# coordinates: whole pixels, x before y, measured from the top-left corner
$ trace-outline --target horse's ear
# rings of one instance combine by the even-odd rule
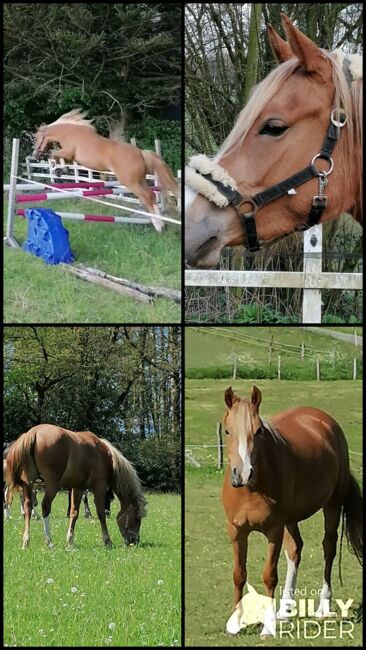
[[[253,386],[251,398],[251,402],[256,408],[257,409],[259,408],[261,401],[261,391],[255,386]]]
[[[231,386],[225,391],[224,397],[225,401],[225,402],[228,408],[231,408],[235,397],[234,393]]]
[[[280,63],[295,57],[288,43],[283,39],[282,39],[270,23],[267,25],[268,31],[268,36],[271,48],[276,60]]]
[[[318,46],[293,25],[289,18],[285,14],[280,14],[283,27],[285,31],[288,42],[294,54],[300,61],[306,72],[320,76],[325,82],[332,77],[332,69],[326,57]]]

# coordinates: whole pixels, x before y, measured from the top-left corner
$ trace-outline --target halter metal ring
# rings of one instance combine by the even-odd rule
[[[347,122],[347,116],[345,111],[341,108],[336,108],[338,109],[333,109],[331,113],[331,122],[337,127],[342,128]],[[338,119],[335,118],[337,117]]]
[[[258,209],[258,206],[252,197],[243,197],[239,204],[235,206],[236,210],[239,212],[244,215],[249,214],[255,215]],[[242,209],[242,205],[247,203],[252,206],[252,210],[250,212],[246,211],[244,212]]]
[[[328,171],[320,170],[322,171],[316,173],[319,175],[324,174],[322,175],[327,176],[332,172],[334,166],[333,159],[330,157],[329,159],[325,158],[324,158],[330,165],[330,167]],[[320,154],[316,154],[313,158],[311,162],[311,165],[313,165],[315,169],[316,169],[314,165],[315,160],[319,158],[323,158],[324,157]]]

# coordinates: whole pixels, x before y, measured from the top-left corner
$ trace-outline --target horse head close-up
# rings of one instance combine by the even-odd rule
[[[213,267],[218,264],[221,253],[225,247],[242,245],[250,251],[257,251],[264,245],[317,224],[334,220],[343,212],[349,212],[358,222],[362,221],[362,169],[361,154],[362,132],[362,57],[356,54],[346,55],[339,49],[331,52],[319,47],[296,27],[283,13],[281,18],[287,41],[283,40],[271,25],[267,25],[269,43],[278,65],[256,86],[228,136],[213,159],[201,154],[191,156],[185,171],[185,262],[190,267]]]

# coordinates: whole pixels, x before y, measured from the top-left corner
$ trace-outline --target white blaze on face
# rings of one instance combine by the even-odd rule
[[[185,203],[185,209],[188,209],[193,202],[197,195],[197,193],[189,187],[185,185],[185,191],[184,195]]]
[[[252,466],[250,456],[248,450],[247,443],[247,439],[242,436],[239,441],[238,451],[243,465],[241,476],[243,482],[245,485],[248,481],[252,470]]]

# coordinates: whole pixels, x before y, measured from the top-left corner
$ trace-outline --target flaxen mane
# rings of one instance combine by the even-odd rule
[[[87,126],[92,129],[96,130],[92,123],[93,119],[85,119],[88,113],[79,109],[74,109],[69,112],[62,115],[57,120],[47,126],[53,126],[59,124],[74,124],[78,126]]]

